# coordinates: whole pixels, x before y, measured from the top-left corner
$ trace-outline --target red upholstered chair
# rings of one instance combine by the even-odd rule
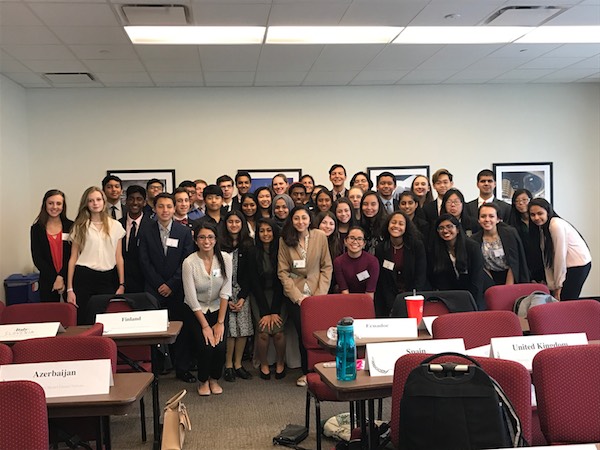
[[[588,340],[600,340],[600,302],[593,300],[571,300],[535,306],[528,311],[528,318],[530,329],[532,334],[554,334],[584,332],[587,334]]]
[[[68,303],[25,303],[7,306],[2,313],[0,320],[1,324],[41,323],[52,322],[60,322],[63,327],[77,326],[77,312],[76,307]]]
[[[508,311],[478,311],[476,312],[470,312],[449,314],[438,317],[433,323],[432,328],[434,339],[463,338],[466,350],[476,347],[490,344],[491,338],[496,337],[521,336],[522,332],[521,325],[518,316],[512,312]]]
[[[12,363],[13,357],[12,351],[10,347],[4,344],[0,344],[0,365],[3,365]]]
[[[511,401],[521,422],[524,439],[531,443],[532,430],[531,425],[531,378],[527,369],[519,363],[500,359],[477,357],[476,359],[486,373],[496,380]],[[395,447],[399,449],[399,435],[400,403],[404,390],[404,386],[409,373],[423,361],[429,355],[421,354],[408,354],[399,358],[395,365],[393,381],[391,419],[390,423],[391,433],[391,439]],[[465,363],[464,359],[448,356],[435,360],[442,362],[452,361]]]
[[[103,324],[101,323],[96,323],[94,324],[77,335],[77,336],[81,337],[90,336],[102,336],[103,332]]]
[[[533,380],[536,390],[537,406],[542,430],[549,444],[600,443],[600,345],[587,345],[550,348],[541,351],[533,358]]]
[[[2,302],[0,302],[0,324],[1,322],[1,317],[3,312],[6,307],[6,305]]]
[[[423,316],[439,316],[451,313],[443,302],[439,301],[430,300],[425,302],[423,306]]]
[[[335,326],[342,317],[352,317],[356,319],[367,319],[375,317],[374,304],[372,299],[366,294],[333,294],[308,297],[302,301],[301,306],[302,340],[307,352],[309,372],[313,369],[316,363],[330,361],[335,358],[331,353],[321,347],[313,335],[313,331],[326,330],[330,327]],[[310,410],[310,400],[312,396],[315,400],[316,418],[317,450],[321,449],[320,401],[338,401],[334,392],[323,383],[318,374],[310,372],[307,376],[306,419],[306,427],[309,428]]]
[[[0,383],[0,429],[0,450],[26,449],[31,450],[48,450],[49,446],[48,415],[44,390],[39,384],[31,381],[6,381]]]
[[[540,283],[520,283],[522,284],[502,285],[492,286],[485,291],[484,295],[484,299],[488,310],[502,310],[513,311],[513,307],[516,299],[522,296],[528,295],[535,291],[541,291],[550,294],[547,286]]]

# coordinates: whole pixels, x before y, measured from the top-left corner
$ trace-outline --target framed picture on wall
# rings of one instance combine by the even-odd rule
[[[395,177],[397,186],[394,193],[394,198],[398,198],[401,193],[407,190],[410,190],[414,178],[419,175],[425,175],[429,180],[429,175],[430,165],[423,165],[421,166],[401,166],[379,167],[367,167],[367,171],[369,178],[373,184],[373,189],[376,190],[377,182],[377,177],[383,172],[391,172]]]
[[[252,191],[254,191],[258,188],[264,186],[270,187],[272,179],[275,175],[281,174],[285,175],[288,181],[288,184],[299,181],[302,175],[302,169],[239,169],[247,171],[250,175],[252,180]]]
[[[534,197],[542,197],[552,204],[553,188],[553,162],[542,162],[540,163],[493,163],[493,170],[496,176],[496,198],[500,199],[510,204],[512,200],[513,193],[518,189],[526,189],[530,191]]]
[[[119,177],[122,181],[122,187],[123,191],[121,196],[123,204],[125,201],[127,187],[134,185],[139,185],[145,188],[148,180],[155,178],[163,182],[165,187],[165,192],[173,193],[175,186],[175,169],[161,169],[149,170],[144,169],[140,170],[107,170],[107,175],[114,175]]]

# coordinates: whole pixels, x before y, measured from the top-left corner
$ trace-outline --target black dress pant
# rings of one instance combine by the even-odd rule
[[[73,289],[76,296],[77,308],[77,321],[78,325],[89,325],[94,323],[94,318],[88,313],[88,303],[91,296],[99,294],[114,294],[118,288],[119,284],[118,275],[116,268],[106,271],[98,271],[85,266],[75,265],[73,281]]]
[[[301,366],[303,374],[308,374],[308,363],[307,352],[302,340],[302,329],[301,322],[300,305],[297,304],[290,301],[290,304],[288,304],[288,308],[289,316],[293,322],[298,336],[300,356],[301,358]]]
[[[591,262],[583,266],[571,267],[567,269],[566,277],[561,290],[560,300],[575,300],[579,298],[583,286],[588,276],[591,269]]]
[[[181,374],[190,370],[192,363],[192,352],[193,346],[192,337],[189,328],[185,326],[186,320],[186,310],[190,310],[183,301],[180,295],[173,295],[169,297],[163,297],[159,296],[159,301],[162,307],[168,310],[169,320],[184,322],[182,329],[175,342],[169,346],[172,362],[177,374]]]
[[[186,311],[184,322],[184,327],[188,328],[193,336],[194,344],[198,360],[198,380],[203,383],[210,379],[218,380],[222,374],[226,356],[227,327],[225,327],[223,338],[214,348],[210,344],[206,344],[201,325],[194,313],[186,304]],[[212,312],[206,312],[205,317],[210,327],[214,326],[218,320],[219,310]]]

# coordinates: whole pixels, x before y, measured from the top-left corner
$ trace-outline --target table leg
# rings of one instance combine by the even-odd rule
[[[151,345],[151,364],[154,377],[152,384],[152,394],[153,424],[154,439],[153,444],[153,450],[159,450],[160,448],[161,436],[160,419],[159,392],[158,383],[158,377],[157,370],[158,370],[156,358],[157,350],[157,345]]]
[[[103,424],[105,436],[105,450],[111,450],[112,448],[111,438],[110,423],[110,416],[105,416],[101,419],[103,420]]]
[[[357,401],[357,403],[359,414],[359,418],[361,433],[361,448],[365,449],[369,447],[368,439],[369,439],[368,435],[367,420],[365,408],[365,400],[360,400],[362,401]]]
[[[375,426],[375,416],[374,399],[370,399],[366,402],[368,402],[368,449],[373,450],[377,449],[379,441],[379,437],[377,434]]]

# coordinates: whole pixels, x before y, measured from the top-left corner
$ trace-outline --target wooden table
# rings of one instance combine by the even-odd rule
[[[419,340],[431,340],[432,336],[425,330],[418,330],[418,337],[416,338],[355,338],[355,344],[357,348],[364,348],[367,344],[374,343]],[[327,330],[320,330],[313,332],[313,336],[317,339],[319,345],[326,350],[335,352],[337,343],[337,341],[327,338]]]
[[[46,400],[49,418],[90,417],[99,417],[98,447],[102,448],[102,439],[106,439],[106,448],[111,449],[110,423],[109,419],[111,415],[123,415],[128,414],[153,382],[154,378],[153,374],[136,372],[137,373],[120,373],[114,374],[114,383],[108,394],[61,397],[50,398]]]

